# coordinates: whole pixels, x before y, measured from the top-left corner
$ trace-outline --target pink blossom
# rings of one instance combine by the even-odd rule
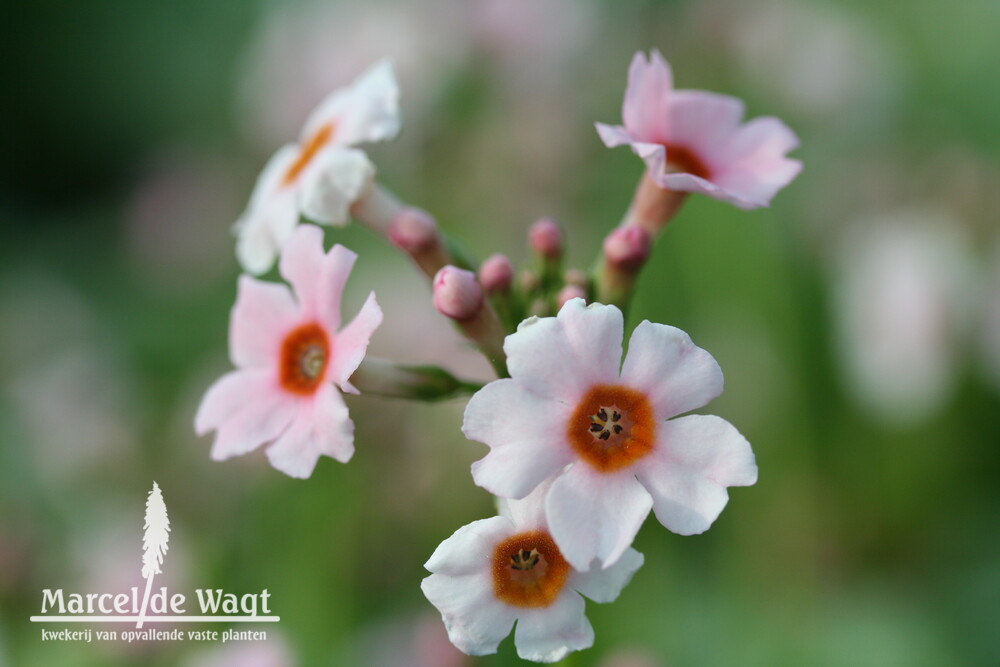
[[[627,549],[651,507],[662,524],[680,535],[698,534],[708,529],[728,502],[726,487],[754,484],[758,475],[750,445],[734,427],[719,417],[698,415],[669,419],[705,405],[721,393],[724,379],[716,361],[679,329],[646,321],[635,327],[622,368],[623,315],[618,308],[574,299],[564,304],[557,317],[527,319],[504,343],[511,378],[494,381],[472,396],[465,413],[463,431],[468,438],[487,444],[491,452],[471,466],[474,481],[501,498],[523,498],[548,478],[555,477],[545,501],[548,526],[565,558],[577,569],[586,570],[596,558],[606,567],[615,563]]]
[[[461,528],[437,548],[425,566],[432,574],[423,580],[421,586],[426,596],[440,611],[452,643],[468,655],[494,654],[500,641],[509,635],[516,620],[515,644],[520,658],[541,662],[556,662],[572,651],[588,648],[593,644],[594,632],[584,613],[584,601],[580,594],[600,603],[613,601],[643,563],[643,555],[631,548],[625,550],[616,564],[607,568],[579,572],[564,558],[549,532],[544,507],[549,484],[543,484],[532,494],[520,501],[499,501],[500,516],[474,522]]]
[[[372,292],[356,317],[340,330],[341,295],[357,255],[338,244],[323,255],[321,229],[307,224],[296,229],[281,252],[280,273],[292,285],[294,296],[287,286],[242,276],[230,323],[230,356],[237,369],[220,378],[208,391],[201,404],[194,423],[199,436],[217,430],[211,458],[219,461],[249,452],[263,444],[273,442],[266,452],[273,467],[293,477],[309,478],[321,454],[346,463],[354,453],[353,425],[340,392],[358,393],[348,380],[361,362],[373,332],[383,320],[381,311]]]
[[[774,195],[793,180],[802,168],[799,161],[784,156],[799,145],[798,138],[783,122],[773,117],[761,117],[743,124],[744,107],[742,101],[729,96],[703,91],[674,90],[671,69],[658,51],[653,50],[649,62],[641,51],[632,59],[623,107],[624,126],[597,125],[598,132],[607,146],[629,145],[647,164],[649,175],[659,187],[673,191],[698,192],[746,209],[768,206]]]
[[[284,146],[271,158],[259,177],[246,210],[236,224],[238,260],[247,271],[258,275],[268,270],[302,215],[318,223],[339,225],[347,221],[350,207],[370,185],[375,171],[365,153],[352,147],[361,143],[392,139],[399,132],[398,88],[391,66],[386,60],[373,66],[347,87],[334,91],[313,111],[304,125],[299,142]]]

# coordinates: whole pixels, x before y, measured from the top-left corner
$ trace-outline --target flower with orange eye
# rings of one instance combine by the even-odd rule
[[[768,206],[772,198],[799,174],[802,164],[784,155],[798,146],[798,138],[782,121],[773,117],[760,117],[743,124],[744,106],[740,99],[711,92],[691,90],[674,90],[671,67],[655,49],[649,59],[641,52],[635,54],[628,72],[628,83],[623,104],[623,126],[596,125],[598,132],[607,147],[627,145],[646,162],[649,176],[661,189],[683,192],[697,192],[748,210]]]
[[[438,547],[425,566],[433,573],[421,583],[425,595],[440,611],[452,643],[468,655],[494,654],[500,641],[509,635],[516,620],[515,643],[520,658],[542,662],[555,662],[573,651],[588,648],[593,644],[594,632],[585,615],[585,603],[580,593],[597,602],[613,602],[643,563],[643,555],[633,549],[626,550],[615,565],[583,572],[576,570],[563,556],[549,532],[545,517],[544,502],[549,484],[543,484],[523,500],[500,501],[500,516],[474,522],[458,530]]]
[[[717,362],[679,329],[646,321],[636,327],[622,365],[623,317],[618,307],[596,304],[589,306],[580,298],[567,301],[556,317],[527,319],[503,344],[511,377],[492,382],[472,396],[465,413],[463,431],[468,438],[487,444],[491,452],[471,466],[475,483],[500,497],[523,498],[549,478],[554,478],[544,500],[549,530],[564,557],[576,569],[587,570],[595,559],[607,568],[624,554],[651,508],[665,527],[684,536],[707,531],[729,500],[726,487],[752,485],[758,476],[751,446],[735,428],[720,417],[699,415],[671,418],[707,404],[722,392],[723,377]]]
[[[273,441],[266,453],[273,467],[293,477],[309,478],[321,454],[346,463],[354,453],[353,425],[340,392],[358,393],[348,380],[364,357],[369,340],[383,318],[373,292],[352,322],[341,328],[340,304],[343,290],[357,255],[338,244],[324,255],[321,229],[309,224],[295,230],[282,251],[279,271],[292,286],[295,297],[286,286],[242,276],[230,323],[230,354],[236,370],[225,375],[210,387],[197,412],[194,426],[199,435],[217,431],[211,458],[221,460],[240,455]]]
[[[298,142],[284,146],[271,158],[258,179],[246,210],[236,224],[237,256],[244,269],[253,274],[261,274],[270,269],[282,246],[302,216],[322,224],[340,225],[347,221],[350,207],[370,185],[376,171],[364,152],[353,147],[361,143],[391,139],[399,133],[398,86],[389,61],[381,61],[370,68],[351,84],[330,94],[312,113],[305,124]]]

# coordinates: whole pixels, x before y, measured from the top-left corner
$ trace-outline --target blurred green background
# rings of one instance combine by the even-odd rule
[[[329,91],[384,54],[394,58],[403,92],[404,132],[398,141],[370,150],[385,185],[430,212],[481,257],[498,250],[525,261],[527,225],[544,214],[564,224],[572,263],[585,268],[626,208],[643,166],[627,149],[605,150],[592,121],[618,122],[628,62],[636,50],[658,47],[673,65],[677,86],[730,93],[746,100],[749,116],[779,115],[800,135],[804,173],[767,210],[750,213],[694,196],[658,242],[630,317],[678,325],[718,359],[728,380],[725,394],[704,410],[732,421],[755,446],[761,481],[731,493],[731,504],[705,536],[679,538],[650,519],[635,541],[647,562],[615,604],[587,606],[597,636],[594,648],[571,657],[572,665],[986,665],[1000,662],[1000,409],[1000,153],[999,4],[993,0],[708,1],[428,0],[293,2],[97,0],[89,3],[31,2],[8,8],[0,30],[0,75],[7,91],[0,122],[0,665],[497,665],[518,663],[511,639],[491,658],[467,659],[451,649],[435,611],[420,593],[423,561],[456,528],[494,513],[490,496],[473,485],[467,466],[487,451],[459,433],[463,402],[418,406],[366,396],[348,399],[357,430],[357,454],[347,466],[323,458],[310,481],[291,480],[270,468],[261,452],[220,464],[208,460],[209,440],[193,436],[193,412],[209,383],[229,368],[225,336],[238,273],[230,231],[267,156],[295,136],[307,112]],[[264,645],[42,643],[37,615],[42,588],[113,592],[140,584],[142,504],[154,478],[163,490],[173,529],[162,581],[176,589],[270,590],[273,610],[283,618]],[[445,363],[458,374],[486,378],[489,371],[430,307],[429,291],[402,257],[356,226],[326,234],[361,254],[346,295],[349,311],[374,287],[387,314],[371,352],[405,361]]]

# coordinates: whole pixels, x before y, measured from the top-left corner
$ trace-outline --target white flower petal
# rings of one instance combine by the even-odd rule
[[[554,401],[541,398],[527,391],[513,379],[502,379],[490,383],[476,393],[467,404],[462,429],[467,438],[487,444],[491,449],[487,456],[472,465],[472,474],[476,484],[499,496],[514,498],[523,498],[548,477],[556,473],[574,458],[565,438],[565,428],[569,408]]]
[[[425,565],[426,569],[433,573],[454,576],[469,575],[491,571],[493,551],[498,543],[514,534],[515,526],[510,520],[502,516],[498,516],[476,521],[460,528],[438,546]]]
[[[508,367],[512,378],[536,394],[557,399],[572,404],[595,383],[617,383],[623,333],[623,318],[620,310],[616,307],[597,304],[586,306],[585,301],[579,298],[566,301],[556,318],[542,318],[522,327],[505,339],[504,349],[508,357]]]
[[[631,580],[634,574],[644,564],[644,555],[630,547],[622,555],[612,566],[602,569],[596,562],[587,572],[573,571],[568,585],[595,602],[602,603],[612,602],[618,597],[622,590]]]
[[[585,463],[577,461],[553,482],[546,501],[546,514],[550,531],[564,557],[577,570],[586,571],[596,557],[605,568],[613,565],[630,545],[652,506],[650,495],[629,469],[615,473],[602,473],[594,470]]]
[[[514,609],[494,598],[491,573],[454,576],[433,574],[421,581],[421,587],[426,597],[440,612],[451,642],[460,650],[469,655],[484,655],[496,652],[498,644],[511,632],[516,616]]]
[[[498,514],[511,520],[516,528],[520,531],[539,530],[547,530],[547,521],[545,515],[545,501],[554,477],[550,477],[541,483],[527,496],[519,500],[500,497],[497,500]]]
[[[636,474],[653,498],[653,509],[659,521],[670,530],[682,535],[699,534],[708,529],[728,502],[727,486],[745,486],[754,484],[757,479],[757,469],[750,445],[734,427],[723,419],[713,416],[693,415],[661,424],[657,448],[636,465]]]
[[[302,132],[302,141],[308,141],[323,125],[334,124],[335,130],[332,141],[339,145],[352,145],[363,142],[372,142],[392,139],[398,134],[401,124],[399,110],[399,89],[391,63],[387,60],[381,60],[370,67],[348,86],[333,92],[316,108],[307,121]]]
[[[622,369],[622,381],[628,386],[641,391],[647,395],[658,419],[665,419],[703,406],[721,394],[723,389],[723,374],[718,364],[708,352],[696,346],[685,332],[670,326],[643,321],[636,328],[631,337],[627,356]]]
[[[519,657],[526,660],[548,663],[559,661],[572,651],[587,649],[594,644],[594,630],[585,615],[585,602],[577,593],[567,590],[547,607],[526,609],[518,613],[518,620],[515,632],[515,643]]]
[[[373,181],[375,168],[363,151],[332,146],[321,151],[302,173],[300,179],[298,203],[302,213],[309,219],[320,223],[341,226],[348,222],[350,208]]]
[[[294,145],[285,145],[271,158],[258,178],[246,209],[234,226],[233,230],[237,237],[236,253],[241,266],[248,272],[257,275],[267,272],[273,265],[284,242],[297,224],[299,217],[294,186],[284,186],[281,180],[298,155],[298,147]]]

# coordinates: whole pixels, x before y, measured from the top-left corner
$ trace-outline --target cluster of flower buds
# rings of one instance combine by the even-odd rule
[[[622,222],[607,234],[592,272],[564,267],[565,230],[552,219],[541,218],[528,229],[531,260],[520,272],[500,253],[476,263],[439,229],[431,214],[402,203],[375,179],[376,168],[356,145],[391,138],[399,131],[398,90],[390,65],[380,62],[347,87],[330,95],[308,119],[298,143],[283,147],[267,165],[236,228],[238,258],[248,273],[265,274],[278,257],[280,275],[289,285],[242,276],[230,324],[230,354],[236,369],[210,387],[194,421],[198,433],[217,432],[211,455],[220,460],[266,445],[272,466],[294,477],[308,478],[322,455],[347,463],[354,451],[354,427],[342,394],[360,392],[424,400],[470,395],[461,429],[468,439],[487,445],[490,451],[472,466],[472,481],[498,497],[499,515],[456,530],[431,556],[422,589],[441,614],[452,642],[466,654],[491,654],[514,627],[517,652],[524,659],[549,663],[593,644],[594,632],[584,613],[583,595],[598,603],[613,601],[645,560],[631,543],[650,512],[672,532],[685,536],[707,531],[728,502],[727,487],[754,485],[758,470],[748,441],[719,416],[683,415],[706,405],[723,391],[723,374],[715,359],[677,328],[645,321],[634,328],[623,360],[626,310],[655,239],[692,191],[744,208],[762,207],[798,174],[801,164],[785,155],[798,144],[794,133],[773,117],[744,122],[741,101],[715,93],[673,90],[671,69],[657,51],[634,56],[629,72],[621,126],[596,125],[607,146],[629,145],[646,167]],[[342,225],[351,217],[406,254],[433,285],[433,303],[490,361],[499,378],[485,385],[460,380],[441,367],[403,365],[366,356],[367,344],[383,317],[373,292],[352,321],[342,325],[339,302],[356,255],[338,244],[325,252],[320,224]]]

